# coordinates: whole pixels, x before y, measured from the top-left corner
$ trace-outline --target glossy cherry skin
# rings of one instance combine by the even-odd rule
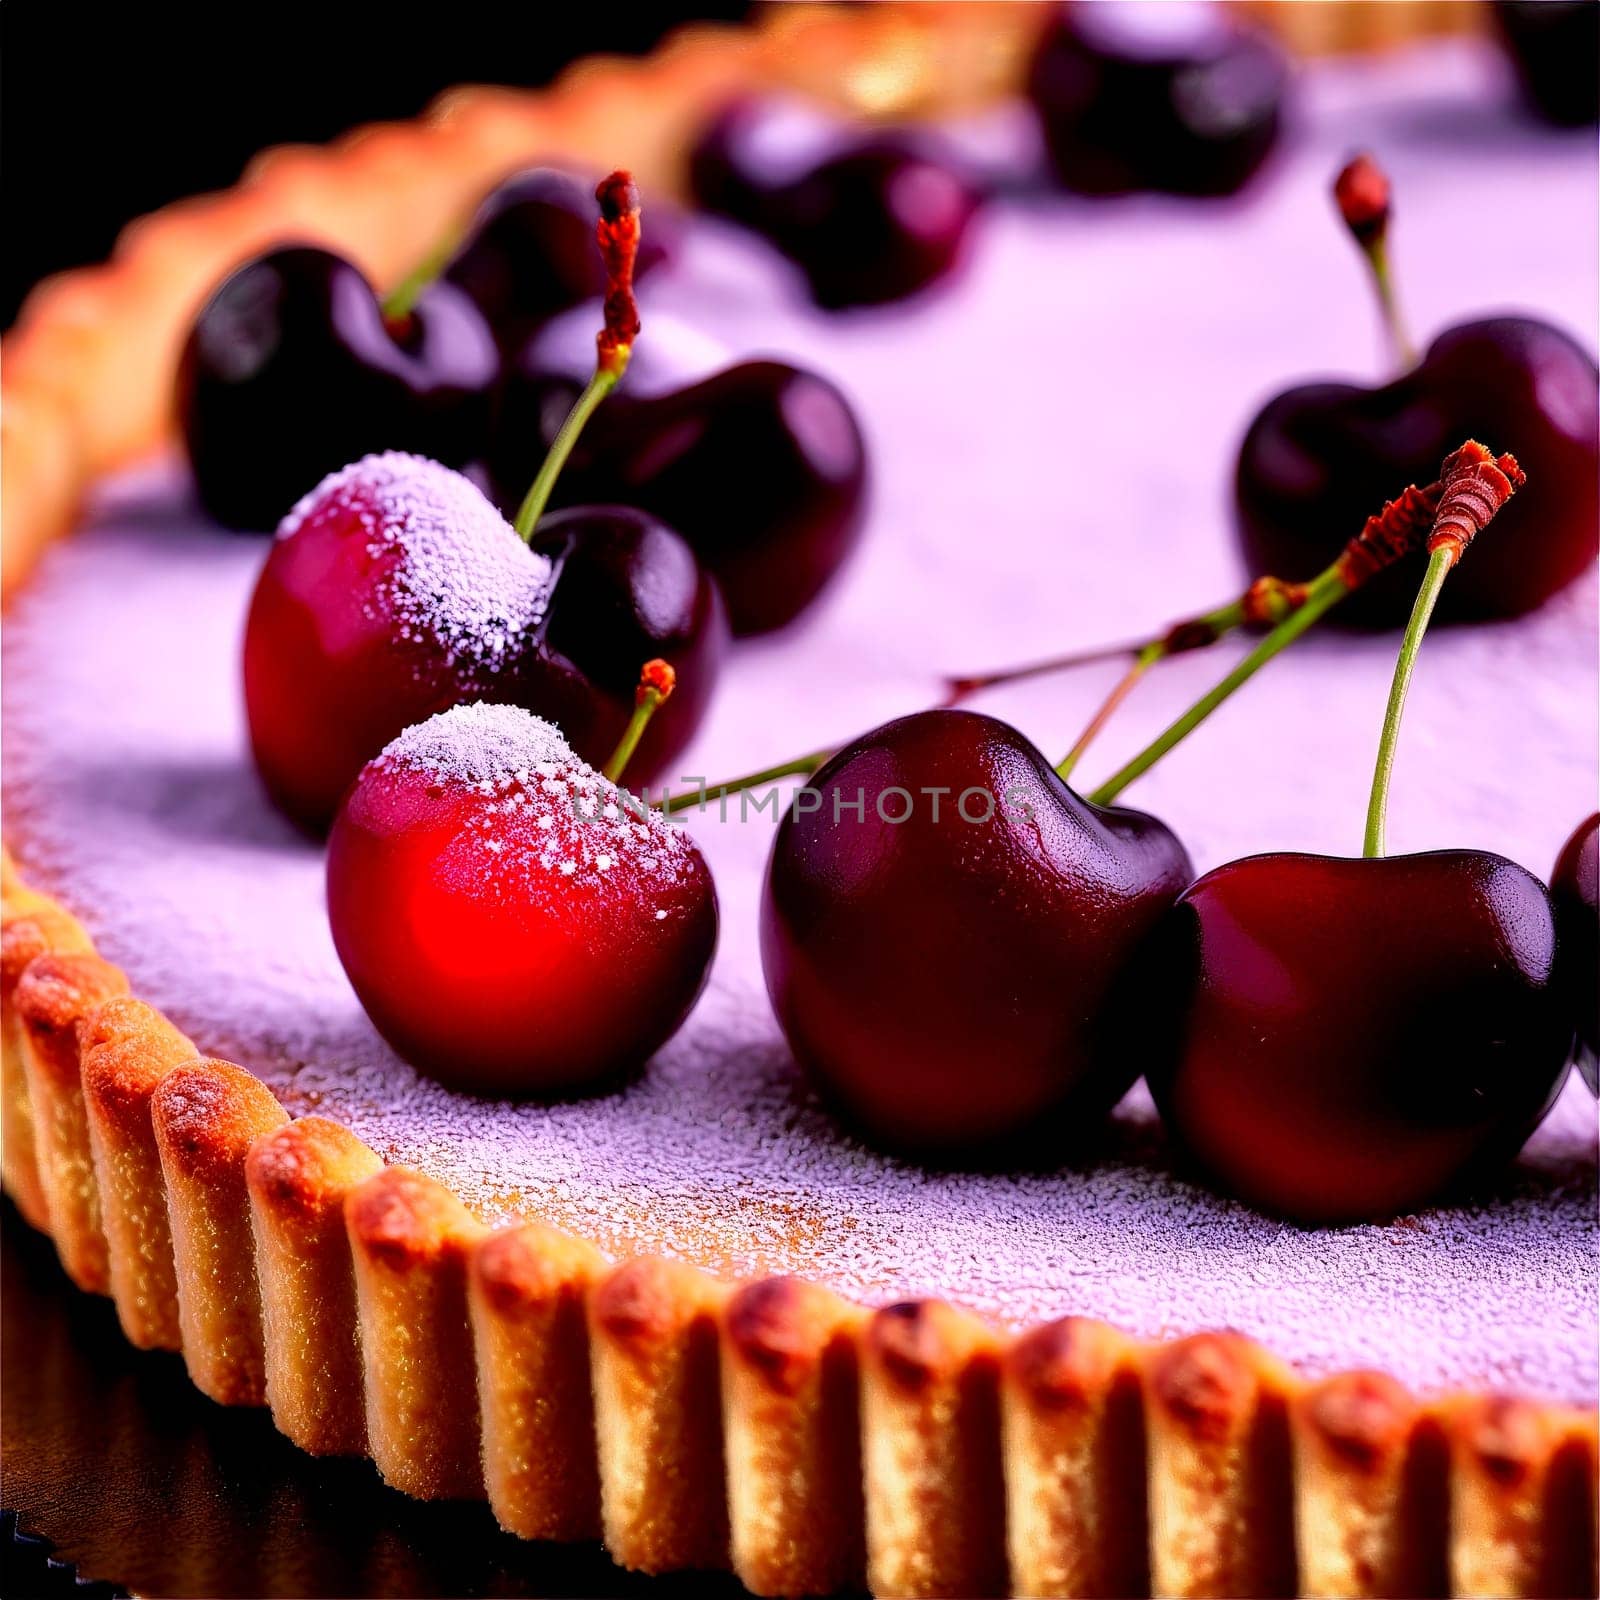
[[[1583,821],[1563,847],[1550,880],[1560,942],[1556,974],[1578,1037],[1580,1068],[1591,1089],[1600,1090],[1600,933],[1600,812]]]
[[[1274,43],[1261,34],[1206,15],[1197,25],[1170,26],[1176,13],[1163,7],[1076,4],[1063,7],[1043,32],[1029,74],[1027,92],[1036,109],[1058,182],[1074,192],[1103,196],[1150,189],[1191,196],[1229,195],[1255,175],[1277,140],[1287,76],[1286,62]]]
[[[519,349],[533,330],[555,314],[604,294],[605,274],[595,241],[596,204],[593,184],[562,170],[538,167],[505,180],[484,200],[469,228],[465,241],[444,269],[443,278],[465,292],[481,310],[504,349]],[[679,225],[668,209],[651,206],[634,271],[639,278],[671,258]]]
[[[778,829],[764,887],[760,944],[769,996],[795,1057],[830,1101],[874,1143],[938,1158],[1003,1157],[1044,1132],[1057,1146],[1092,1127],[1139,1075],[1152,1005],[1125,986],[1136,952],[1193,874],[1187,854],[1163,824],[1136,811],[1094,808],[1069,789],[1032,745],[1007,724],[971,712],[940,709],[893,721],[843,748],[812,780],[813,809],[788,812]]]
[[[850,405],[835,385],[816,374],[777,360],[741,361],[675,387],[662,375],[636,383],[634,372],[591,418],[556,486],[556,504],[604,501],[636,506],[660,518],[681,533],[722,587],[734,633],[751,634],[786,625],[814,600],[852,550],[863,527],[869,470],[863,436]],[[526,486],[529,459],[538,460],[585,382],[535,341],[507,377],[500,398],[489,465],[500,504],[510,510]]]
[[[1204,875],[1181,897],[1157,943],[1146,980],[1174,1017],[1171,1040],[1146,1069],[1148,1084],[1172,1135],[1226,1193],[1307,1224],[1386,1219],[1429,1203],[1516,1152],[1552,1103],[1565,1074],[1571,1031],[1553,983],[1557,931],[1547,891],[1529,872],[1495,855],[1457,850],[1371,860],[1277,853],[1236,861]]]
[[[543,519],[530,550],[469,481],[433,463],[393,456],[373,458],[325,482],[295,513],[264,564],[247,617],[243,656],[245,702],[256,765],[274,801],[306,830],[322,832],[363,765],[403,729],[453,705],[480,699],[520,705],[559,721],[585,760],[604,762],[631,716],[640,666],[655,656],[674,664],[680,687],[654,717],[626,776],[636,785],[663,771],[695,730],[712,693],[728,636],[720,598],[684,542],[658,520],[633,508],[581,507]]]
[[[1331,562],[1372,511],[1407,483],[1431,483],[1445,454],[1466,438],[1480,438],[1516,455],[1529,480],[1443,592],[1438,615],[1462,619],[1517,616],[1537,607],[1590,566],[1600,545],[1600,418],[1595,361],[1562,331],[1528,317],[1502,317],[1452,327],[1436,339],[1416,368],[1378,389],[1328,382],[1295,387],[1277,396],[1255,417],[1242,444],[1235,474],[1236,519],[1246,570],[1293,580],[1306,580]],[[1369,626],[1400,626],[1409,614],[1422,568],[1421,555],[1381,574],[1338,609],[1343,620]]]
[[[481,448],[500,360],[489,328],[472,302],[451,284],[431,284],[402,322],[387,323],[372,287],[356,266],[319,247],[291,247],[268,252],[234,271],[214,293],[195,322],[182,353],[178,379],[179,416],[198,492],[208,512],[229,527],[269,531],[324,475],[372,451],[410,450],[456,466],[473,459]]]
[[[1600,75],[1594,66],[1600,54],[1600,9],[1590,0],[1496,0],[1493,13],[1515,64],[1528,101],[1544,119],[1558,126],[1579,127],[1600,119]]]
[[[959,262],[982,196],[930,140],[907,130],[861,128],[784,98],[736,100],[715,116],[690,155],[690,183],[697,202],[762,234],[803,270],[816,303],[831,309],[888,302],[914,295],[948,274]]]
[[[402,736],[363,772],[340,811],[328,843],[327,900],[333,943],[373,1024],[408,1062],[453,1088],[511,1098],[593,1089],[642,1064],[681,1023],[704,984],[717,938],[717,900],[708,867],[690,838],[655,812],[641,811],[572,753],[552,726],[511,707],[459,707]]]

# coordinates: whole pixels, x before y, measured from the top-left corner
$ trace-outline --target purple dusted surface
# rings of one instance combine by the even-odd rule
[[[1013,1323],[1071,1311],[1100,1315],[1144,1336],[1229,1324],[1315,1370],[1378,1364],[1423,1389],[1488,1384],[1592,1403],[1598,1335],[1595,1104],[1574,1080],[1517,1167],[1482,1197],[1385,1226],[1314,1232],[1260,1217],[1178,1179],[1142,1089],[1122,1106],[1098,1161],[1063,1173],[952,1177],[882,1160],[840,1136],[798,1083],[762,993],[753,927],[771,820],[691,820],[720,884],[725,932],[710,989],[685,1030],[623,1094],[551,1108],[470,1102],[418,1079],[376,1039],[337,968],[322,911],[320,858],[264,804],[245,757],[236,679],[239,628],[262,544],[212,534],[186,506],[175,474],[157,471],[110,486],[90,530],[52,551],[15,608],[5,643],[5,824],[26,865],[84,915],[109,954],[208,1049],[243,1061],[294,1109],[340,1116],[384,1154],[438,1174],[493,1218],[531,1209],[621,1250],[662,1247],[731,1271],[803,1270],[872,1300],[940,1293]],[[643,313],[673,311],[707,324],[733,347],[803,359],[838,378],[860,407],[875,451],[876,497],[862,553],[815,612],[787,634],[743,645],[682,772],[717,777],[831,741],[932,698],[936,675],[1125,636],[1222,598],[1240,586],[1225,507],[1234,446],[1256,404],[1279,386],[1318,373],[1378,376],[1380,339],[1355,258],[1332,218],[1326,183],[1350,147],[1370,143],[1391,167],[1400,201],[1394,250],[1417,334],[1492,308],[1527,308],[1596,339],[1594,141],[1535,134],[1483,107],[1500,69],[1489,56],[1456,47],[1307,75],[1302,124],[1246,200],[1219,208],[1153,200],[996,206],[978,225],[965,275],[911,307],[834,318],[810,311],[788,268],[730,230],[696,228],[678,267],[651,277]],[[1596,791],[1596,594],[1592,576],[1532,618],[1430,637],[1413,692],[1391,810],[1392,848],[1490,847],[1543,874]],[[1128,796],[1178,830],[1201,868],[1268,848],[1355,852],[1395,641],[1322,633],[1277,664]],[[1175,661],[1144,687],[1083,768],[1093,783],[1222,671],[1232,646]],[[1064,750],[1115,667],[997,693],[978,703]],[[1461,212],[1497,219],[1464,246]]]

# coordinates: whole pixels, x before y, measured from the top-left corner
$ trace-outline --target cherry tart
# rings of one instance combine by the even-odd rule
[[[198,316],[183,347],[178,378],[178,411],[197,490],[208,512],[231,528],[269,531],[324,475],[374,450],[413,450],[458,467],[478,455],[488,420],[489,397],[500,364],[486,319],[462,290],[449,283],[431,283],[402,314],[388,314],[360,269],[324,248],[292,247],[269,251],[238,268],[216,290]]]
[[[708,867],[688,836],[581,761],[556,727],[514,706],[478,703],[454,708],[406,731],[365,768],[341,809],[330,838],[327,862],[328,913],[338,956],[375,1026],[407,1061],[452,1087],[513,1099],[590,1088],[642,1064],[676,1029],[704,985],[717,936],[717,900]]]
[[[641,780],[664,766],[687,741],[708,702],[726,640],[726,622],[714,587],[676,533],[648,514],[628,507],[583,507],[547,518],[525,544],[467,478],[425,458],[391,453],[365,458],[326,479],[287,516],[259,577],[247,617],[243,653],[244,692],[256,767],[279,806],[306,829],[322,831],[364,764],[406,727],[453,705],[479,698],[516,704],[559,718],[586,759],[602,761],[629,722],[640,661],[660,656],[681,672],[685,685],[646,730],[634,770]]]

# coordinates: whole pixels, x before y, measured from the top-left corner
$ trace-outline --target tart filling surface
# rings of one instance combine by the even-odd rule
[[[769,1014],[754,943],[755,905],[773,811],[689,816],[722,892],[724,937],[711,985],[688,1025],[629,1089],[549,1107],[477,1102],[418,1077],[379,1041],[348,987],[327,937],[321,856],[270,808],[248,763],[236,678],[240,627],[263,545],[213,530],[190,507],[181,473],[162,468],[116,480],[79,536],[52,551],[15,609],[6,644],[6,826],[29,869],[87,920],[104,953],[203,1047],[247,1065],[291,1110],[341,1121],[383,1156],[438,1178],[488,1223],[533,1214],[619,1255],[660,1251],[727,1274],[796,1273],[868,1302],[941,1295],[1015,1326],[1085,1311],[1143,1337],[1234,1326],[1313,1373],[1377,1365],[1421,1391],[1488,1387],[1592,1405],[1599,1329],[1593,1104],[1575,1081],[1516,1166],[1489,1193],[1388,1226],[1309,1231],[1258,1216],[1178,1177],[1142,1090],[1118,1112],[1107,1150],[1057,1171],[1009,1175],[931,1172],[871,1154],[842,1133],[803,1089]],[[1116,208],[997,206],[981,226],[966,277],[919,305],[840,319],[814,314],[777,258],[711,224],[641,293],[646,325],[677,310],[741,350],[770,350],[815,364],[849,389],[871,431],[877,495],[863,552],[819,612],[786,637],[747,645],[682,773],[718,775],[836,739],[932,698],[936,675],[1060,646],[1128,636],[1237,588],[1224,521],[1225,469],[1252,406],[1290,372],[1372,369],[1377,341],[1351,262],[1320,244],[1323,178],[1354,139],[1381,141],[1398,169],[1421,144],[1377,78],[1330,72],[1314,88],[1310,125],[1260,199],[1219,213],[1141,199]],[[1520,623],[1439,634],[1416,694],[1415,726],[1472,730],[1417,746],[1402,768],[1404,849],[1437,843],[1432,827],[1535,864],[1555,858],[1571,804],[1593,790],[1595,602],[1592,578]],[[1265,678],[1133,795],[1180,830],[1201,870],[1250,849],[1346,849],[1393,654],[1388,640],[1325,636]],[[1594,337],[1591,263],[1565,257],[1539,219],[1593,204],[1593,151],[1577,147],[1525,162],[1429,149],[1438,180],[1407,204],[1406,254],[1443,302],[1413,308],[1424,329],[1518,292],[1529,307]],[[1063,678],[991,702],[1049,746],[1069,739],[1102,684]],[[1211,678],[1206,660],[1174,663],[1095,758],[1114,763]],[[1447,207],[1468,190],[1492,200],[1507,224],[1468,259],[1452,252]],[[1485,749],[1516,751],[1514,775],[1482,769]]]

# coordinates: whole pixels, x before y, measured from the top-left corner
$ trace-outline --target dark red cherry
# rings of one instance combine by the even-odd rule
[[[1544,119],[1559,126],[1578,127],[1600,119],[1600,74],[1595,67],[1600,55],[1600,7],[1591,0],[1496,0],[1492,9],[1501,34],[1509,50],[1528,101]]]
[[[417,452],[455,466],[471,460],[480,450],[499,362],[491,332],[473,303],[454,285],[435,283],[423,290],[408,314],[388,322],[373,289],[357,267],[324,249],[292,246],[267,253],[238,268],[217,289],[197,318],[182,353],[178,381],[179,416],[198,491],[209,513],[228,526],[268,531],[326,474],[370,452],[391,449]]]
[[[537,168],[508,178],[482,202],[463,244],[444,269],[443,278],[463,290],[482,311],[504,349],[519,349],[533,330],[556,314],[605,293],[605,268],[595,248],[595,184],[554,168]],[[671,258],[676,246],[677,223],[670,209],[651,207],[648,230],[642,235],[634,273],[639,277]]]
[[[1574,339],[1545,323],[1526,317],[1501,317],[1452,327],[1435,340],[1417,367],[1379,389],[1324,382],[1290,389],[1269,402],[1251,425],[1241,446],[1235,481],[1237,523],[1246,570],[1292,580],[1307,580],[1332,560],[1369,513],[1398,483],[1430,481],[1442,456],[1464,437],[1485,437],[1514,454],[1527,473],[1528,485],[1503,511],[1493,539],[1485,541],[1444,590],[1439,616],[1472,619],[1520,615],[1538,606],[1593,564],[1600,539],[1600,404],[1595,361]],[[1399,626],[1409,614],[1421,567],[1421,555],[1396,564],[1340,607],[1340,619],[1370,626]]]
[[[455,708],[406,731],[365,768],[341,809],[327,848],[327,900],[333,942],[353,986],[377,1029],[407,1061],[451,1087],[505,1098],[589,1089],[641,1064],[675,1031],[704,985],[717,934],[717,903],[709,868],[688,835],[622,792],[577,757],[554,726],[512,706],[474,704]]]
[[[821,375],[772,359],[738,362],[683,381],[658,356],[660,346],[674,344],[665,319],[655,318],[622,386],[590,420],[557,482],[555,504],[612,502],[641,507],[677,529],[721,585],[735,634],[762,632],[786,624],[815,599],[856,543],[864,518],[868,473],[864,440],[852,409],[840,390]],[[568,351],[565,326],[553,323],[549,337],[536,338],[508,373],[501,392],[489,463],[500,505],[511,510],[528,480],[530,460],[549,444],[582,388],[593,349]]]
[[[255,762],[274,800],[304,827],[321,831],[364,764],[403,729],[451,706],[478,699],[516,704],[561,720],[584,759],[603,763],[629,721],[641,662],[658,656],[673,664],[683,685],[652,721],[629,777],[641,782],[664,767],[691,736],[712,690],[727,636],[716,589],[672,530],[636,508],[584,507],[545,519],[527,546],[467,478],[422,458],[390,454],[366,458],[323,482],[287,518],[258,579],[246,625],[243,660],[245,697]]]
[[[1236,861],[1206,874],[1181,896],[1146,967],[1147,992],[1174,1010],[1173,1038],[1146,1070],[1149,1085],[1172,1135],[1230,1194],[1309,1224],[1387,1218],[1426,1204],[1518,1150],[1554,1099],[1565,1072],[1571,1032],[1552,982],[1556,945],[1555,919],[1546,889],[1522,867],[1484,852],[1455,850],[1366,860],[1277,853]]]
[[[1579,1040],[1579,1065],[1591,1088],[1600,1092],[1600,953],[1600,812],[1581,823],[1566,843],[1556,863],[1550,884],[1559,935],[1557,977]]]
[[[1042,33],[1027,84],[1059,183],[1077,193],[1108,195],[1148,189],[1195,196],[1225,195],[1240,189],[1262,164],[1278,137],[1288,67],[1278,47],[1263,35],[1196,8],[1101,3],[1063,6]]]
[[[1138,1077],[1154,1003],[1126,987],[1136,951],[1193,874],[1186,852],[1165,825],[1136,811],[1091,806],[1067,787],[1033,745],[1001,721],[964,711],[932,710],[896,720],[852,742],[823,767],[778,828],[762,898],[761,947],[768,992],[794,1054],[828,1098],[874,1141],[939,1157],[989,1152],[1034,1133],[1044,1118],[1059,1138],[1090,1127]]]
[[[882,303],[910,296],[948,274],[957,264],[982,197],[931,139],[901,128],[864,129],[788,97],[742,99],[725,107],[703,132],[690,155],[690,184],[697,202],[762,234],[804,271],[816,303],[828,308]]]

